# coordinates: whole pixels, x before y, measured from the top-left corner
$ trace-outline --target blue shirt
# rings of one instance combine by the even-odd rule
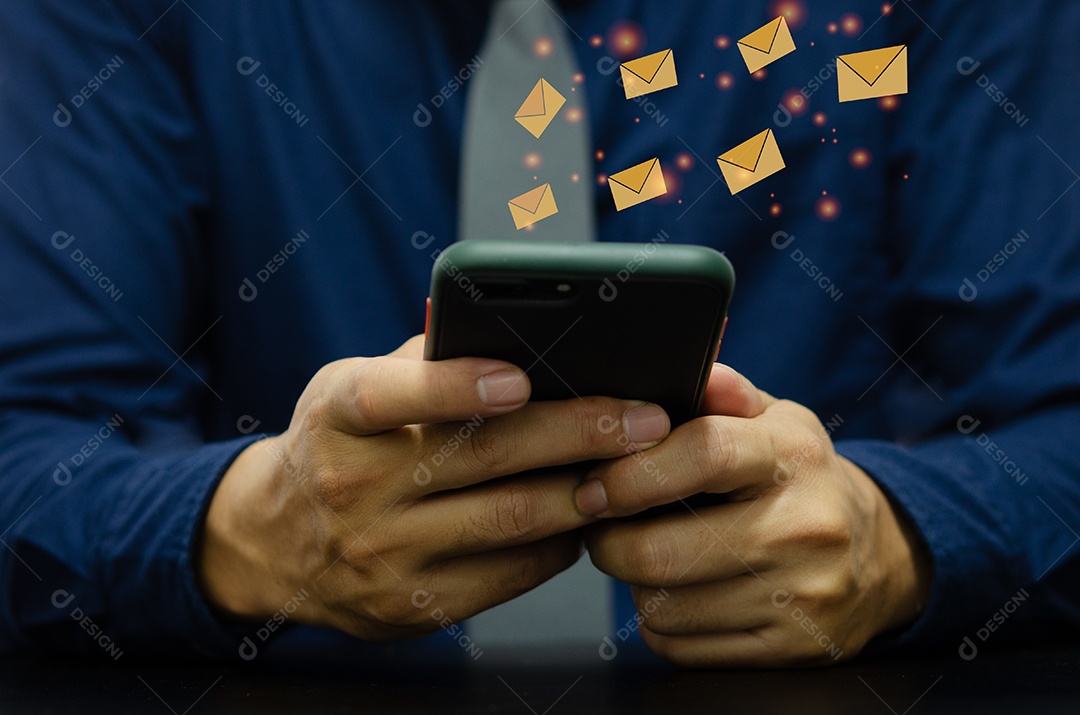
[[[230,459],[259,434],[285,430],[295,400],[319,366],[345,356],[382,355],[422,329],[432,252],[454,241],[459,154],[469,67],[482,42],[488,5],[467,0],[375,2],[6,0],[0,25],[0,583],[0,645],[98,652],[103,634],[125,651],[236,653],[238,635],[212,615],[196,583],[191,557],[203,512]],[[1080,490],[1080,208],[1078,98],[1068,82],[1080,72],[1080,5],[1046,0],[1011,7],[955,2],[899,5],[879,20],[880,3],[861,3],[863,36],[826,30],[852,3],[815,2],[792,27],[798,50],[752,79],[733,43],[772,18],[765,2],[565,2],[587,95],[597,174],[608,174],[658,156],[670,176],[670,197],[616,213],[607,187],[595,186],[600,240],[646,241],[663,229],[675,241],[706,244],[725,251],[740,275],[721,358],[771,393],[807,404],[831,427],[838,450],[866,470],[916,524],[933,555],[933,596],[916,624],[880,640],[884,648],[975,639],[1022,588],[1036,604],[1009,610],[1007,626],[1029,639],[1078,628]],[[911,90],[890,108],[874,100],[838,103],[835,58],[840,54],[907,43]],[[680,84],[637,103],[624,100],[609,48],[588,42],[625,18],[643,27],[638,55],[673,48]],[[716,156],[768,127],[774,129],[787,168],[733,198],[717,179]],[[794,111],[778,106],[795,92],[803,98]]]

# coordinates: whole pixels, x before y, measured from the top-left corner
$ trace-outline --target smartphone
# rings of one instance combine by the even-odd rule
[[[507,361],[525,370],[532,384],[532,400],[562,400],[594,395],[643,400],[658,404],[669,414],[673,427],[696,417],[722,336],[734,283],[734,271],[724,255],[708,247],[653,241],[649,243],[576,243],[469,240],[452,245],[439,255],[433,267],[426,328],[425,359],[437,360],[461,357],[488,357]]]

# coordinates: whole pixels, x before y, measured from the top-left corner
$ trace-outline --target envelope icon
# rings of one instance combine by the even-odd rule
[[[666,194],[667,189],[661,165],[657,157],[609,176],[608,181],[617,210],[621,211],[627,208]]]
[[[796,48],[785,17],[782,15],[740,39],[737,44],[740,51],[750,73],[755,72],[776,60],[796,50]]]
[[[840,102],[904,94],[908,93],[907,52],[907,45],[902,45],[839,56],[837,60],[837,68],[839,95]]]
[[[542,77],[533,88],[515,115],[515,120],[538,139],[540,137],[567,100]]]
[[[558,209],[551,191],[550,184],[544,184],[510,200],[508,204],[513,219],[518,230],[558,213]]]
[[[735,194],[784,168],[785,164],[781,155],[772,130],[767,129],[718,157],[718,163],[731,194]]]
[[[678,83],[672,50],[668,49],[633,60],[622,63],[620,67],[621,78],[627,100],[628,99],[676,86]]]

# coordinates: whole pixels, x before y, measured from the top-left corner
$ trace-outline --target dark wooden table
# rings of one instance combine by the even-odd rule
[[[171,663],[139,661],[125,656],[120,663],[7,657],[0,660],[0,713],[156,713],[160,714],[341,712],[438,713],[515,713],[541,715],[620,713],[780,713],[784,715],[853,713],[886,715],[1028,713],[1080,713],[1080,645],[1021,650],[981,651],[973,661],[962,660],[955,651],[930,656],[866,660],[827,669],[784,671],[683,672],[666,666],[637,648],[624,648],[610,662],[590,654],[549,651],[487,653],[478,662],[404,663],[389,659],[372,662],[320,662],[319,657],[280,661]]]

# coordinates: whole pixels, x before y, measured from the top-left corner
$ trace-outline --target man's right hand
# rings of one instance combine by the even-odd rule
[[[572,497],[584,470],[525,475],[531,469],[614,457],[651,446],[668,435],[668,417],[655,405],[599,397],[527,404],[531,385],[521,369],[490,359],[419,360],[422,337],[414,338],[386,357],[340,360],[316,373],[299,400],[287,432],[252,444],[232,463],[214,495],[202,531],[197,565],[206,596],[216,607],[234,616],[260,620],[270,617],[303,590],[308,594],[292,616],[303,623],[334,627],[364,639],[383,640],[426,634],[446,625],[431,616],[435,610],[457,622],[532,589],[573,564],[581,554],[581,540],[574,530],[595,520],[576,511]]]

